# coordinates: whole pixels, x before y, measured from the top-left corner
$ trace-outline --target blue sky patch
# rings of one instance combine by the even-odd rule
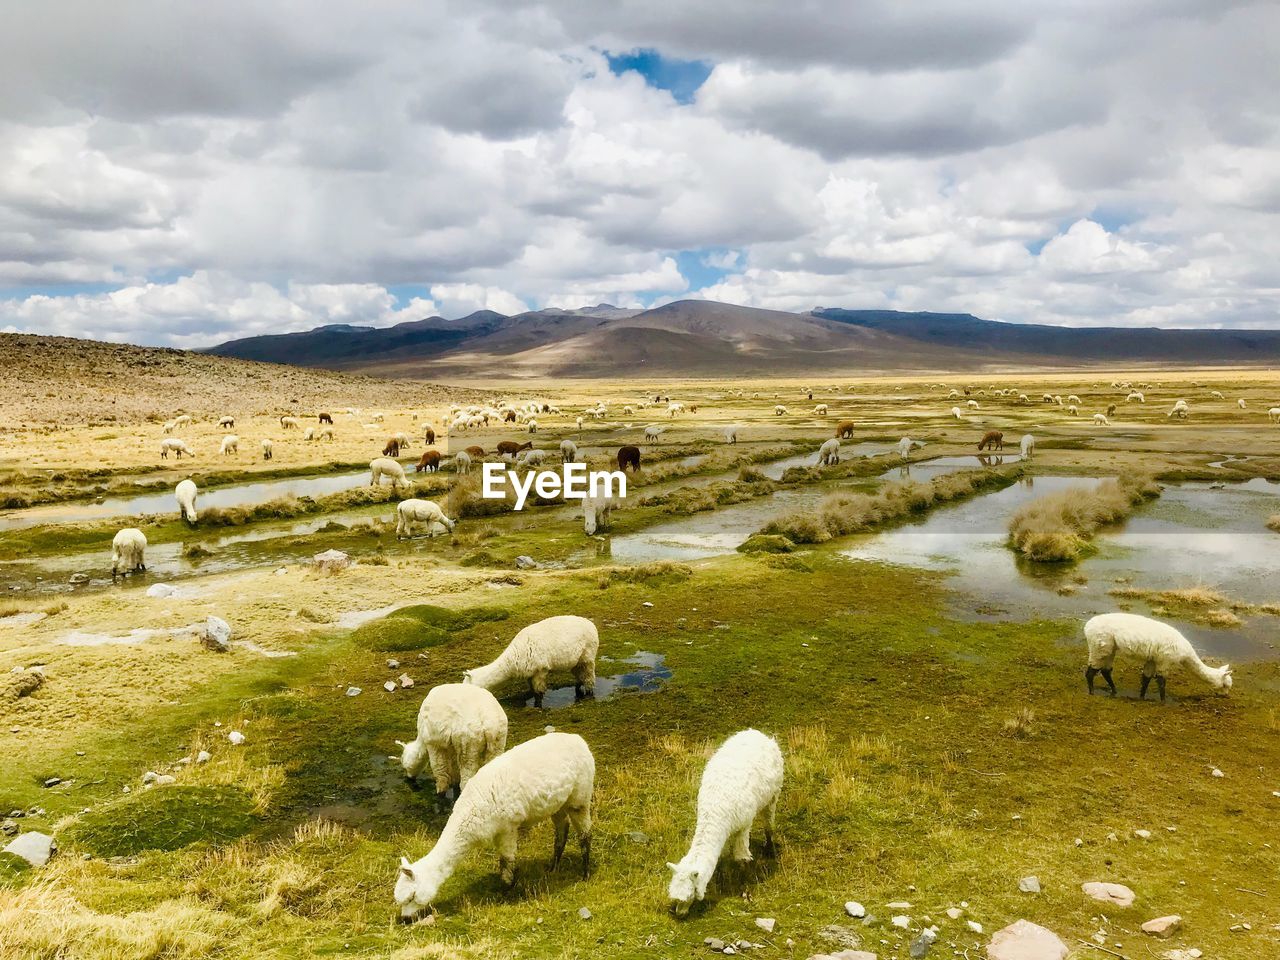
[[[665,56],[651,48],[639,48],[628,52],[617,54],[604,51],[611,70],[616,76],[631,71],[638,72],[649,86],[669,92],[679,104],[690,104],[696,92],[709,76],[713,65],[705,61],[693,60],[682,60]]]

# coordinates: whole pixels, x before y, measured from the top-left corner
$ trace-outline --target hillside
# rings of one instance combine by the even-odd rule
[[[21,425],[132,422],[149,417],[168,418],[179,410],[201,417],[237,412],[311,411],[328,407],[401,407],[427,404],[467,393],[430,384],[384,380],[362,375],[305,369],[162,348],[149,348],[69,338],[19,334],[0,334],[0,359],[9,385],[0,395],[0,427],[13,428]]]
[[[1016,366],[1067,366],[1100,361],[1122,363],[1273,364],[1280,361],[1280,331],[1077,328],[995,322],[969,315],[824,308],[808,313],[792,313],[687,299],[640,312],[601,305],[575,310],[540,310],[507,317],[486,310],[451,322],[437,316],[388,328],[325,327],[303,333],[233,341],[211,349],[216,354],[402,377],[433,378],[697,376],[974,370]]]

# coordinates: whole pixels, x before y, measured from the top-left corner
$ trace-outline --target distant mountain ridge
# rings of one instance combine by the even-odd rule
[[[206,351],[222,356],[401,377],[707,376],[978,369],[997,366],[1054,367],[1093,363],[1280,364],[1280,330],[1170,330],[1151,328],[1077,328],[992,321],[965,314],[820,308],[808,313],[790,313],[701,300],[684,300],[642,311],[604,304],[576,309],[547,309],[508,316],[486,309],[453,321],[436,316],[381,329],[340,323],[302,332],[232,340]]]

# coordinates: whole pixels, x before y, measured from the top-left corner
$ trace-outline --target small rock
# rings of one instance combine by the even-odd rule
[[[647,608],[651,608],[655,605],[649,601],[645,601],[640,605]]]
[[[149,586],[145,592],[146,596],[154,598],[166,598],[172,596],[177,592],[177,588],[165,583],[157,583]]]
[[[1078,848],[1084,846],[1084,840],[1081,838],[1076,838],[1074,841],[1074,845]]]
[[[361,688],[354,686],[350,686],[346,689],[345,694],[348,697],[354,697],[360,695],[362,692]]]
[[[201,635],[201,641],[205,647],[218,652],[225,652],[230,649],[231,627],[225,620],[211,615],[207,619]]]
[[[50,777],[44,781],[44,787],[48,788],[56,786],[63,782],[60,777]]]
[[[755,925],[767,933],[773,933],[776,922],[775,918],[755,918]]]
[[[153,785],[159,786],[168,785],[175,783],[176,779],[174,776],[166,774],[162,774],[157,776],[153,782]]]
[[[902,901],[896,901],[886,904],[886,909],[897,910],[907,910],[911,909],[912,905],[910,902]]]
[[[581,920],[590,920],[592,917],[592,912],[585,906],[578,909],[578,915]]]
[[[5,818],[0,824],[0,831],[5,835],[12,836],[18,832],[19,826],[15,819],[9,818]]]
[[[1151,831],[1144,829],[1140,829],[1133,831],[1136,837],[1146,840],[1152,837]]]
[[[953,920],[959,920],[963,913],[962,909],[953,907],[946,910],[946,913],[949,918]]]
[[[531,557],[526,555],[520,555],[515,558],[515,566],[519,569],[525,570],[538,568],[539,564]]]
[[[982,924],[976,921],[970,920],[966,922],[966,924],[969,930],[980,935],[983,931]]]
[[[1218,778],[1222,778],[1226,776],[1220,769],[1215,767],[1211,772],[1211,776]]]
[[[335,575],[348,568],[352,564],[349,556],[341,551],[331,549],[313,556],[312,561],[319,573],[326,575]]]
[[[398,660],[392,659],[386,660],[386,665],[389,670],[395,670],[399,668],[400,664]]]
[[[11,854],[21,858],[34,867],[41,867],[46,865],[57,849],[56,843],[51,836],[35,831],[29,831],[18,836],[5,847],[3,852]]]
[[[909,949],[909,955],[917,960],[926,956],[933,941],[933,939],[922,934],[910,942]]]
[[[625,835],[631,842],[639,844],[647,844],[650,840],[649,836],[643,832],[639,831],[631,831],[625,834]]]
[[[142,778],[142,783],[145,785],[149,785],[155,782],[159,775],[153,771],[147,771]]]
[[[1175,949],[1168,951],[1161,955],[1164,960],[1199,960],[1203,955],[1199,949],[1195,948],[1188,948],[1186,949]]]
[[[855,901],[849,901],[844,904],[844,908],[847,915],[853,918],[862,918],[866,916],[866,909],[864,905]]]
[[[1024,919],[1021,919],[994,934],[986,949],[988,960],[1064,960],[1070,951],[1067,945],[1052,931]]]
[[[396,682],[388,680],[383,685],[383,689],[387,692],[394,692],[397,690],[397,686]]]
[[[231,731],[228,735],[228,739],[230,743],[237,746],[243,744],[247,738],[239,731]]]
[[[1018,884],[1020,892],[1036,894],[1041,893],[1041,886],[1036,876],[1028,876],[1021,879]]]
[[[206,750],[200,750],[196,757],[196,762],[199,764],[207,763],[211,758],[210,752]]]
[[[74,584],[82,584],[87,582],[91,579],[88,574],[81,572],[77,572],[69,577],[69,583]]]
[[[1141,925],[1141,930],[1145,933],[1163,939],[1171,937],[1180,928],[1182,920],[1181,915],[1170,915],[1149,920]]]
[[[401,674],[398,680],[401,688],[406,689],[414,687],[414,680],[406,674]]]
[[[736,955],[737,951],[735,947],[727,944],[722,951],[724,955]]]
[[[1121,884],[1094,881],[1083,884],[1082,889],[1085,894],[1097,900],[1122,907],[1131,906],[1135,900],[1135,893],[1129,888]]]
[[[906,915],[899,915],[891,917],[891,923],[896,927],[903,929],[908,929],[912,919]]]
[[[704,940],[704,944],[711,950],[717,952],[723,952],[726,945],[724,941],[716,938],[709,937]]]

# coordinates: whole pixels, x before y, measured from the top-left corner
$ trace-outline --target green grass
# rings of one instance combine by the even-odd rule
[[[1085,695],[1078,625],[1067,622],[969,623],[952,618],[942,587],[927,573],[845,560],[821,548],[783,556],[730,556],[694,567],[670,565],[546,576],[522,588],[501,608],[455,614],[437,606],[402,608],[391,617],[450,634],[411,665],[416,691],[384,695],[385,655],[356,642],[361,630],[322,632],[295,663],[246,663],[245,673],[129,718],[86,716],[73,745],[27,744],[0,784],[0,805],[48,805],[54,816],[94,808],[58,830],[65,852],[45,874],[82,901],[77,938],[106,937],[115,918],[131,916],[136,935],[218,931],[215,955],[258,958],[311,956],[630,957],[698,955],[705,936],[770,940],[767,956],[799,956],[831,948],[819,935],[827,924],[849,924],[880,957],[904,957],[906,939],[888,924],[887,901],[906,898],[975,957],[984,939],[943,918],[961,899],[989,932],[1025,915],[1067,938],[1088,937],[1106,914],[1113,939],[1138,945],[1137,922],[1174,911],[1187,917],[1187,941],[1220,959],[1266,956],[1275,949],[1276,900],[1235,893],[1237,886],[1273,893],[1280,846],[1271,791],[1280,768],[1276,664],[1241,665],[1231,699],[1207,695],[1190,676],[1171,677],[1169,706]],[[618,660],[640,649],[663,655],[674,676],[656,693],[617,696],[547,713],[508,704],[512,744],[537,735],[547,723],[584,735],[597,758],[595,869],[590,879],[548,871],[550,828],[538,826],[520,841],[518,889],[502,892],[488,851],[469,856],[442,891],[436,924],[405,929],[391,924],[395,858],[425,854],[445,821],[429,790],[412,791],[385,755],[410,734],[423,691],[493,657],[519,628],[543,616],[584,612],[601,626],[601,654]],[[682,855],[692,830],[697,779],[710,747],[746,725],[777,735],[787,757],[787,782],[779,815],[780,858],[753,863],[742,889],[712,887],[707,902],[683,923],[665,912],[666,862]],[[136,804],[161,802],[192,786],[239,790],[252,796],[255,819],[245,835],[163,852],[147,826],[147,852],[133,867],[79,855],[104,850],[112,828],[151,821]],[[214,743],[212,763],[180,772],[180,784],[116,800],[144,769],[203,743]],[[0,891],[0,924],[14,957],[39,954],[41,925],[5,928],[6,895],[56,907],[61,892],[41,893],[25,872],[10,895]],[[1129,883],[1140,905],[1125,912],[1084,900],[1078,884],[1097,878]],[[88,787],[41,791],[34,776],[78,762]],[[860,899],[881,919],[864,929],[843,917],[841,903]],[[1033,899],[1017,891],[1018,877],[1037,873],[1046,891]],[[248,732],[248,743],[232,751],[220,738],[231,723]],[[1118,664],[1117,681],[1130,692],[1141,664]],[[752,922],[757,915],[777,918],[777,933],[764,939]],[[1244,936],[1226,929],[1247,914],[1254,932]],[[350,824],[315,827],[325,810]],[[112,956],[96,944],[73,956]],[[1226,781],[1207,776],[1213,763],[1228,771]],[[342,696],[346,683],[363,687],[360,697]],[[1152,829],[1152,841],[1135,840],[1136,828]]]
[[[173,851],[196,843],[219,845],[238,839],[251,831],[256,823],[250,796],[234,786],[202,786],[168,785],[147,788],[83,814],[73,826],[60,835],[60,839],[73,848],[101,857],[129,856],[145,851]]]

